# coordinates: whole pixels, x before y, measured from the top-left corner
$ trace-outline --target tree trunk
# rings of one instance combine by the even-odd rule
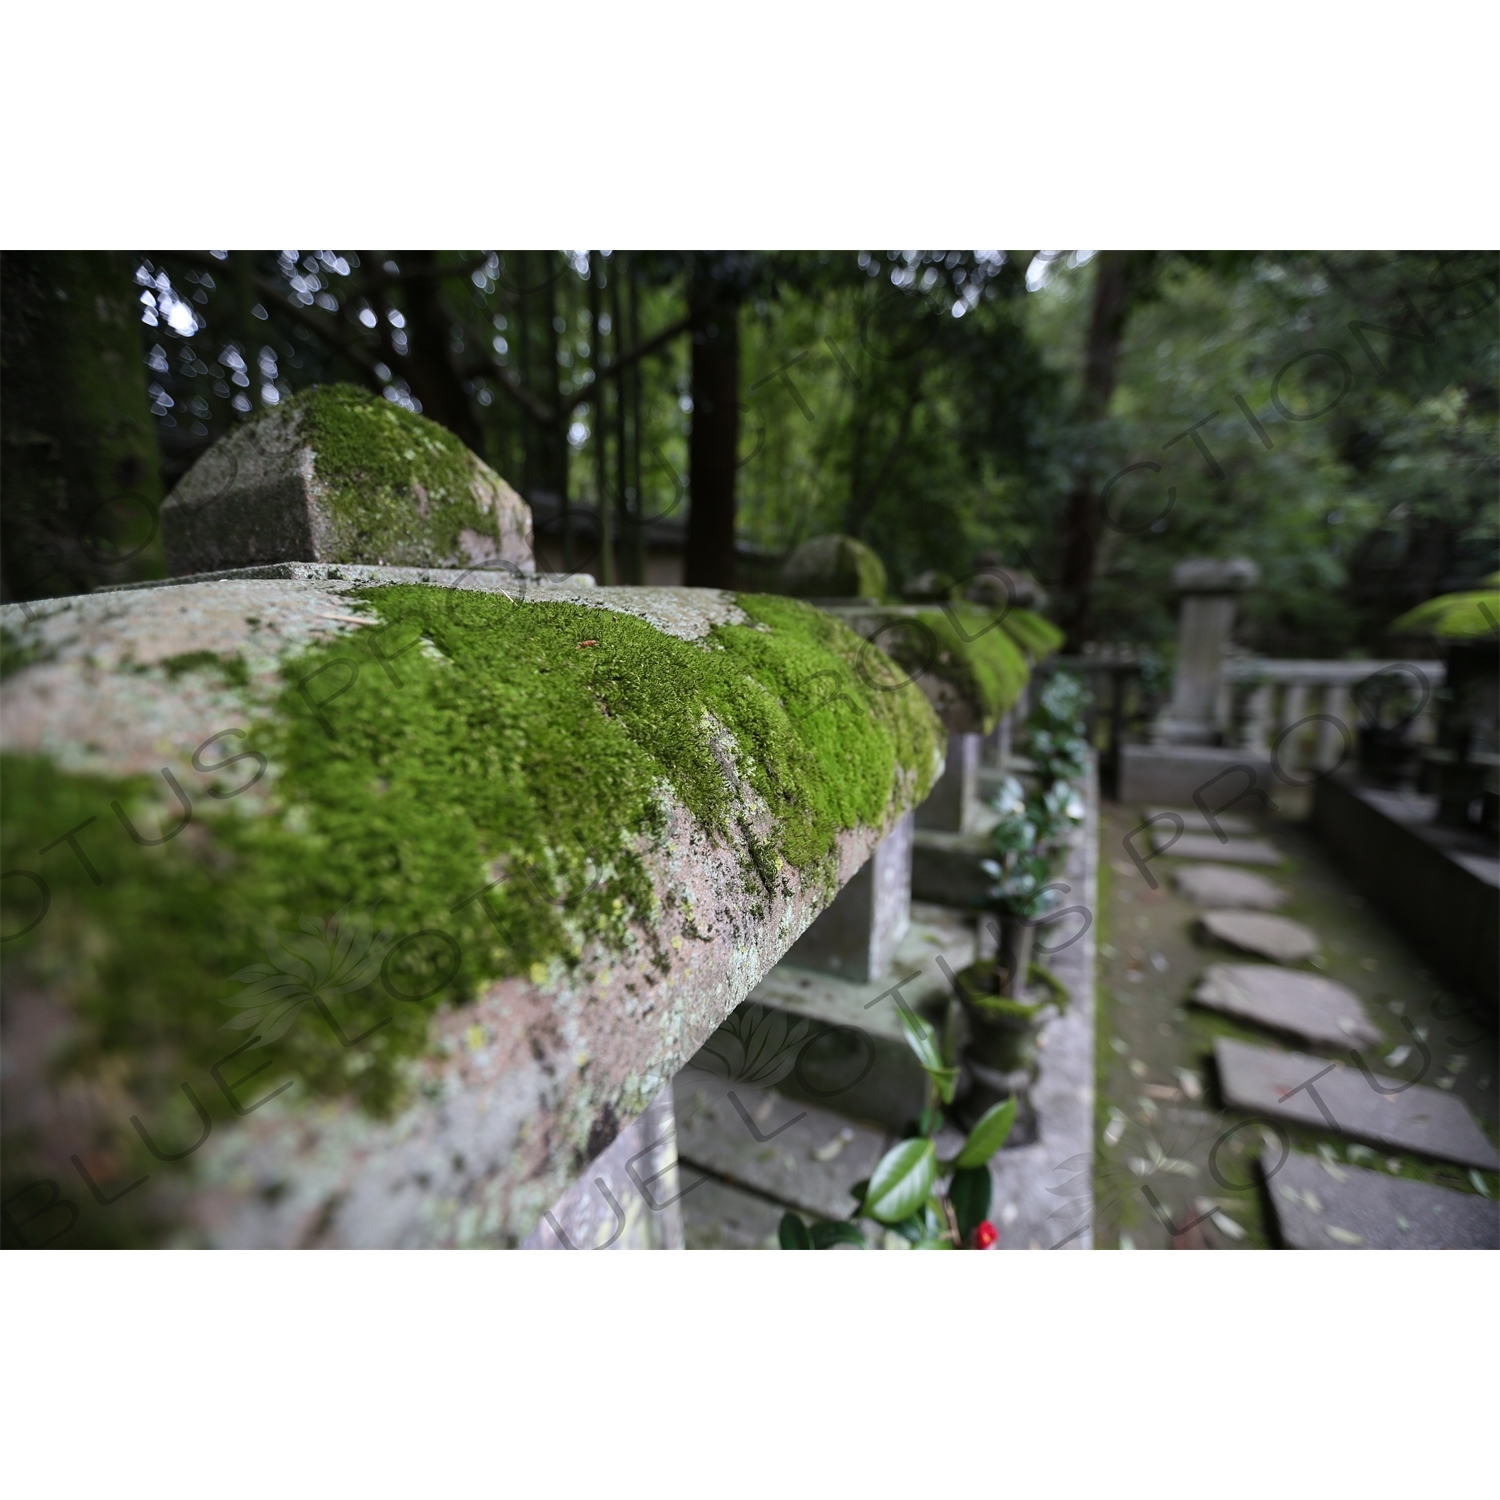
[[[413,394],[422,406],[423,414],[455,433],[472,451],[481,451],[484,436],[448,350],[453,321],[443,303],[440,279],[433,273],[438,262],[435,251],[402,251],[400,259],[408,271],[420,273],[404,280],[408,349],[404,368]]]
[[[162,496],[156,429],[147,402],[139,304],[129,255],[112,252],[7,252],[0,259],[0,562],[0,591],[11,602],[85,592],[97,584],[163,577],[166,569],[156,522]]]
[[[695,255],[689,297],[692,326],[691,392],[693,407],[689,449],[689,509],[684,581],[690,586],[733,588],[735,568],[735,485],[738,460],[739,390],[738,307],[736,296],[713,273],[713,261],[707,254]]]
[[[1077,413],[1080,424],[1095,424],[1105,415],[1116,384],[1119,350],[1133,295],[1139,289],[1151,252],[1103,251],[1098,258],[1081,393]],[[1089,628],[1100,513],[1099,484],[1091,451],[1085,454],[1067,503],[1064,520],[1062,590],[1069,652],[1079,651]]]

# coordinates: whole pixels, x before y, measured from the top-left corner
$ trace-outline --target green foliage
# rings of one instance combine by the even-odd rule
[[[945,1120],[934,1101],[952,1102],[958,1071],[938,1046],[935,1029],[903,1009],[902,1024],[906,1040],[929,1078],[929,1104],[917,1122],[916,1133],[884,1154],[870,1178],[850,1188],[858,1204],[854,1216],[875,1220],[919,1250],[965,1248],[988,1211],[991,1190],[988,1162],[1006,1143],[1018,1110],[1014,1098],[990,1108],[972,1128],[954,1159],[939,1160],[934,1141]],[[808,1228],[797,1215],[786,1214],[781,1221],[779,1241],[782,1249],[829,1248],[838,1244],[867,1246],[864,1236],[851,1222],[816,1221]],[[945,1177],[949,1181],[945,1192],[939,1186]]]

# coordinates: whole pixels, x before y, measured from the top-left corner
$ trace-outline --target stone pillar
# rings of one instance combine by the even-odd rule
[[[982,735],[975,733],[949,734],[945,768],[928,797],[916,810],[916,824],[920,828],[953,833],[964,833],[977,800],[977,783]]]
[[[913,817],[909,812],[898,822],[865,863],[787,953],[785,962],[830,973],[852,982],[866,983],[883,978],[910,923]]]
[[[684,1249],[681,1199],[684,1194],[678,1172],[673,1091],[671,1085],[594,1160],[556,1202],[521,1246],[528,1249]]]
[[[1172,701],[1153,728],[1153,739],[1156,744],[1212,745],[1216,737],[1221,664],[1234,622],[1235,595],[1258,581],[1258,567],[1248,559],[1187,559],[1173,569],[1173,582],[1182,596],[1178,630],[1178,649]]]

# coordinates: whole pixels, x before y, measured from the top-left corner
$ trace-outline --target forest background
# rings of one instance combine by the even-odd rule
[[[156,515],[162,498],[217,436],[312,383],[358,383],[449,427],[525,495],[566,563],[613,582],[642,581],[648,546],[675,528],[692,585],[763,584],[800,540],[834,530],[860,537],[882,555],[896,591],[931,570],[959,579],[985,559],[1024,568],[1040,579],[1075,649],[1092,640],[1170,649],[1173,564],[1186,556],[1246,554],[1261,566],[1261,585],[1246,598],[1243,643],[1273,657],[1378,654],[1391,619],[1431,595],[1468,586],[1497,568],[1497,255],[1487,252],[709,252],[534,251],[14,252],[0,258],[0,560],[6,601],[53,596],[164,572]]]

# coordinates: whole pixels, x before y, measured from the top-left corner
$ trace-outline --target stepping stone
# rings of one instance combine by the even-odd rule
[[[1182,818],[1184,833],[1216,835],[1213,825],[1197,808],[1188,809],[1156,807],[1146,809],[1143,815],[1145,819],[1163,817],[1164,821],[1153,826],[1161,829],[1169,835],[1174,826],[1164,818],[1173,815]],[[1254,831],[1253,825],[1248,819],[1238,815],[1226,813],[1215,815],[1214,822],[1218,823],[1218,831],[1228,835],[1249,834]]]
[[[1500,1167],[1496,1152],[1461,1101],[1437,1089],[1373,1074],[1367,1079],[1362,1068],[1298,1053],[1272,1050],[1221,1037],[1214,1045],[1222,1096],[1230,1107],[1266,1118],[1344,1135],[1357,1140],[1488,1170]]]
[[[1345,987],[1319,975],[1290,971],[1274,965],[1212,964],[1205,971],[1192,998],[1201,1006],[1295,1036],[1308,1043],[1333,1047],[1378,1045],[1382,1036],[1370,1022],[1357,996]]]
[[[1157,825],[1151,830],[1156,853],[1165,853],[1174,858],[1272,866],[1282,863],[1283,856],[1275,846],[1263,839],[1235,838],[1222,842],[1210,834],[1184,834],[1174,840],[1170,825]]]
[[[1272,910],[1284,904],[1288,898],[1288,893],[1264,878],[1245,871],[1212,864],[1185,865],[1173,871],[1173,882],[1188,901],[1200,907],[1252,910]]]
[[[725,1081],[689,1068],[674,1081],[680,1185],[685,1198],[703,1176],[700,1167],[733,1184],[815,1216],[844,1219],[858,1206],[848,1188],[869,1176],[887,1147],[887,1136],[830,1111],[784,1098],[773,1091]]]
[[[1283,1243],[1292,1249],[1500,1249],[1500,1204],[1491,1199],[1341,1164],[1330,1168],[1317,1158],[1292,1151],[1277,1169],[1277,1151],[1261,1155],[1261,1165],[1269,1184],[1269,1194]]]
[[[1297,963],[1312,957],[1319,951],[1320,944],[1316,934],[1304,925],[1283,917],[1257,912],[1215,910],[1203,912],[1200,919],[1205,930],[1213,937],[1232,946],[1270,958],[1281,964]]]

